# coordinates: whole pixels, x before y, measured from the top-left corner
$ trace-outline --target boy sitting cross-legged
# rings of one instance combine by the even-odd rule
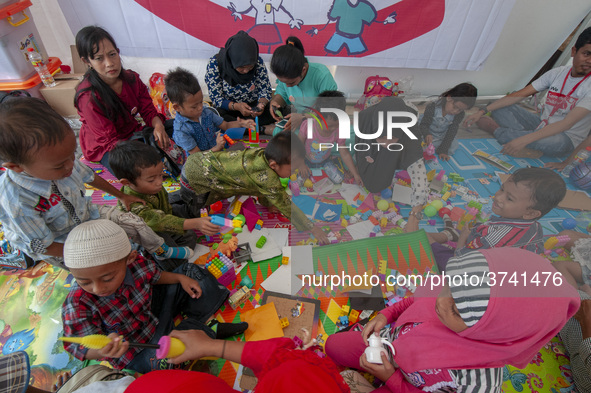
[[[488,221],[469,230],[466,224],[461,233],[452,227],[449,216],[443,216],[447,227],[440,233],[427,233],[430,242],[440,271],[445,269],[447,262],[453,255],[460,256],[475,250],[502,247],[514,247],[521,248],[540,254],[544,249],[543,245],[544,241],[542,227],[538,220],[558,205],[566,194],[566,185],[563,179],[556,173],[551,170],[542,168],[521,168],[514,172],[501,186],[493,198],[492,211],[495,215]],[[417,230],[419,220],[415,213],[411,212],[405,232]],[[457,247],[452,249],[442,244],[449,241],[457,241]]]
[[[129,368],[142,373],[168,366],[166,361],[158,363],[153,349],[129,348],[128,341],[156,344],[161,337],[168,334],[173,328],[173,319],[182,311],[187,317],[175,329],[179,330],[196,329],[205,331],[210,337],[224,338],[241,333],[247,329],[248,323],[231,324],[219,323],[211,317],[228,297],[229,293],[208,271],[194,264],[184,264],[171,273],[160,271],[152,261],[145,259],[132,250],[125,232],[111,221],[99,219],[83,223],[70,232],[64,246],[64,261],[76,280],[63,305],[62,316],[65,337],[80,337],[93,334],[107,334],[113,341],[100,350],[88,349],[76,344],[64,343],[65,349],[79,359],[106,359],[116,368]]]

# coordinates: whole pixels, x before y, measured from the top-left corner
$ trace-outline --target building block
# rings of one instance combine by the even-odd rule
[[[284,256],[283,258],[282,256],[282,264],[284,265],[288,265],[289,263],[289,257]]]
[[[350,311],[350,306],[346,305],[344,305],[343,307],[342,305],[341,311],[342,309],[341,314],[342,315],[348,315]]]
[[[236,142],[227,135],[225,134],[224,133],[223,137],[227,143],[231,146],[235,144]]]
[[[355,310],[351,310],[349,316],[349,322],[352,324],[356,323],[358,321],[359,317],[359,312]]]
[[[256,247],[258,248],[262,248],[266,243],[267,242],[267,238],[265,236],[261,236],[256,243]]]
[[[289,321],[287,317],[286,317],[279,319],[282,330],[289,326]]]

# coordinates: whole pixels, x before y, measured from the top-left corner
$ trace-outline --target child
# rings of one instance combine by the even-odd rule
[[[570,230],[564,230],[555,236],[567,236],[571,239],[565,246],[570,252],[572,261],[555,261],[554,265],[557,270],[561,272],[567,282],[577,289],[584,292],[591,297],[591,236],[578,232]]]
[[[116,368],[129,368],[141,373],[165,367],[167,362],[156,362],[154,349],[129,348],[129,342],[148,343],[156,344],[161,337],[169,333],[174,325],[173,320],[181,311],[188,317],[176,326],[177,330],[196,329],[203,330],[212,338],[223,338],[242,333],[248,327],[247,323],[223,324],[213,320],[206,326],[209,319],[229,295],[229,291],[215,280],[211,274],[201,267],[190,263],[180,266],[173,273],[160,271],[154,263],[139,256],[136,251],[132,251],[125,232],[115,224],[107,220],[92,220],[78,226],[70,232],[64,246],[64,261],[76,280],[63,304],[62,315],[65,337],[79,337],[95,334],[108,335],[113,341],[102,349],[88,349],[76,344],[64,343],[64,348],[80,360],[105,358]]]
[[[256,128],[253,120],[238,119],[232,122],[228,122],[215,113],[213,109],[203,106],[203,93],[196,77],[190,72],[180,67],[168,72],[165,78],[165,86],[168,97],[173,104],[173,107],[177,113],[175,117],[173,139],[180,146],[189,154],[202,151],[221,151],[226,142],[219,131],[237,127]]]
[[[560,162],[549,162],[544,165],[544,167],[561,171],[574,160],[575,156],[581,151],[586,149],[587,147],[591,146],[591,134],[581,142],[574,150],[564,161]]]
[[[466,224],[460,236],[451,226],[451,221],[447,215],[444,219],[447,228],[439,233],[427,233],[430,242],[440,271],[445,270],[447,261],[455,252],[456,256],[465,254],[474,250],[501,247],[513,247],[522,248],[537,253],[543,252],[544,248],[543,230],[538,220],[559,204],[566,194],[566,185],[561,177],[549,169],[539,168],[522,168],[513,173],[494,195],[493,200],[492,211],[495,215],[488,222],[475,226],[470,232]],[[421,213],[411,214],[405,231],[417,231]],[[441,244],[449,241],[458,241],[455,251]]]
[[[308,178],[310,174],[309,166],[320,167],[324,169],[330,180],[334,183],[340,183],[343,179],[341,169],[342,165],[338,165],[331,159],[332,147],[327,148],[325,144],[346,146],[346,140],[339,139],[339,123],[337,115],[331,112],[323,113],[326,122],[326,126],[313,121],[303,121],[299,130],[299,137],[305,145],[306,151],[306,158],[304,163],[299,169],[301,174],[304,178]],[[322,108],[333,108],[345,111],[346,107],[346,102],[343,92],[333,90],[322,92],[319,96],[315,103],[314,108],[319,111]],[[347,167],[352,173],[355,180],[359,185],[363,185],[363,183],[348,149],[338,149],[340,156]],[[312,137],[308,136],[308,125],[312,123]]]
[[[207,235],[212,236],[219,232],[219,226],[212,224],[209,217],[196,217],[188,212],[184,205],[175,204],[171,205],[168,194],[163,185],[163,164],[159,157],[157,150],[152,146],[136,141],[125,141],[118,144],[110,153],[110,165],[115,175],[123,185],[121,192],[139,198],[146,203],[135,203],[131,205],[131,211],[143,219],[149,227],[166,240],[167,244],[182,246],[186,246],[192,249],[196,246],[197,238],[194,230],[199,230]],[[119,204],[119,208],[123,209],[123,205]]]
[[[6,230],[6,237],[13,245],[37,261],[42,260],[63,268],[63,243],[68,233],[77,225],[85,221],[100,218],[107,218],[121,225],[135,242],[140,243],[151,253],[156,253],[162,258],[189,258],[193,250],[169,247],[133,213],[114,211],[113,206],[98,206],[85,197],[85,182],[120,199],[123,205],[127,207],[141,199],[122,193],[75,158],[76,137],[66,121],[43,101],[35,98],[18,98],[0,105],[0,161],[7,170],[5,175],[0,177],[0,219]]]
[[[564,282],[556,281],[553,285],[537,286],[528,280],[548,273],[555,276],[559,274],[545,258],[525,250],[506,248],[499,248],[472,252],[450,260],[444,285],[437,285],[435,280],[418,287],[413,297],[407,298],[383,310],[364,327],[363,332],[343,332],[329,336],[325,347],[327,355],[340,365],[364,369],[385,383],[379,392],[418,392],[422,391],[453,392],[499,392],[503,383],[503,367],[508,364],[518,368],[524,368],[540,349],[550,341],[579,307],[580,300],[576,291]],[[387,355],[382,355],[383,364],[370,364],[364,354],[368,337],[375,333],[391,341],[396,350],[392,357],[395,367],[389,360]],[[508,277],[528,277],[515,285],[500,284],[504,274]],[[384,329],[387,324],[392,328]]]
[[[261,203],[268,206],[274,206],[293,223],[298,230],[310,230],[315,237],[322,243],[329,242],[326,234],[312,223],[297,206],[291,203],[290,199],[281,183],[280,178],[288,178],[291,174],[291,164],[299,168],[305,154],[304,147],[297,136],[292,136],[291,132],[285,131],[275,136],[264,149],[247,149],[243,151],[209,152],[189,156],[181,175],[181,195],[185,201],[190,201],[192,211],[198,211],[201,207],[232,196],[241,195],[249,195],[258,196]]]
[[[435,152],[441,160],[446,161],[453,155],[458,146],[456,137],[458,129],[465,115],[465,111],[473,107],[477,96],[477,89],[471,83],[462,83],[441,94],[438,100],[427,105],[420,121],[420,131],[426,144],[432,144],[436,148]]]

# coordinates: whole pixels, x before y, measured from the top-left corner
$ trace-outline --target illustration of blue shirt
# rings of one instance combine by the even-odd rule
[[[363,23],[371,24],[377,16],[375,9],[369,4],[361,0],[356,6],[351,6],[347,0],[335,0],[334,4],[328,17],[333,20],[337,20],[337,24],[336,29],[337,33],[344,34],[350,38],[361,35],[363,31]]]

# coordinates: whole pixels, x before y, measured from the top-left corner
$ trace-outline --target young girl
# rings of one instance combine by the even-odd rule
[[[433,145],[436,149],[435,152],[441,160],[446,161],[450,158],[458,147],[458,143],[455,138],[460,124],[464,117],[465,111],[473,107],[477,96],[477,89],[471,83],[461,83],[442,94],[438,100],[427,105],[420,119],[420,132],[427,144],[433,143]]]
[[[277,121],[281,120],[276,111],[282,111],[288,121],[285,125],[285,130],[298,130],[303,119],[302,111],[313,104],[313,99],[318,96],[322,91],[337,90],[337,85],[331,73],[325,65],[317,63],[309,63],[304,54],[304,48],[300,40],[296,37],[290,37],[286,40],[286,44],[279,47],[274,51],[270,66],[272,71],[278,78],[276,91],[270,102],[271,115]],[[276,126],[272,134],[275,135],[284,129]],[[290,110],[289,106],[293,106],[296,110],[286,116],[286,111]]]
[[[337,363],[345,366],[364,369],[386,383],[375,392],[500,392],[503,381],[502,368],[507,363],[523,369],[546,343],[551,340],[579,308],[580,300],[577,291],[566,282],[545,258],[526,250],[507,248],[497,248],[473,252],[450,260],[447,266],[445,286],[429,287],[434,281],[418,288],[413,296],[383,310],[365,326],[363,332],[350,332],[338,333],[329,337],[326,344],[326,353]],[[394,344],[393,365],[386,355],[382,355],[383,364],[369,364],[364,353],[369,335],[376,333],[386,337]],[[548,274],[555,279],[550,286],[536,286],[529,278]],[[500,283],[503,275],[521,278],[517,284]],[[391,323],[391,329],[383,329]]]
[[[140,79],[138,74],[130,70],[123,69],[118,49],[114,40],[108,32],[98,26],[87,26],[79,31],[76,36],[76,47],[82,61],[90,67],[77,87],[75,102],[82,125],[80,132],[80,145],[84,155],[89,161],[99,162],[109,170],[108,152],[113,149],[118,141],[131,139],[135,133],[142,137],[144,131],[152,131],[152,128],[146,128],[136,119],[140,115],[147,126],[152,126],[154,139],[163,149],[170,145],[169,137],[172,133],[173,122],[169,121],[165,130],[165,117],[156,111],[146,85]]]
[[[305,161],[299,169],[302,177],[307,178],[310,176],[310,166],[324,169],[330,180],[334,183],[341,183],[343,180],[341,165],[334,162],[331,155],[334,146],[345,146],[347,141],[339,138],[339,124],[337,116],[332,113],[323,113],[327,125],[319,125],[317,121],[312,120],[312,136],[308,138],[308,121],[303,121],[299,130],[299,136],[306,148],[306,154]],[[314,105],[315,109],[326,108],[334,108],[344,111],[346,107],[346,102],[343,92],[331,90],[320,93]],[[343,148],[338,150],[342,160],[349,170],[358,184],[363,185],[361,178],[348,149]],[[330,143],[333,147],[328,147]]]

